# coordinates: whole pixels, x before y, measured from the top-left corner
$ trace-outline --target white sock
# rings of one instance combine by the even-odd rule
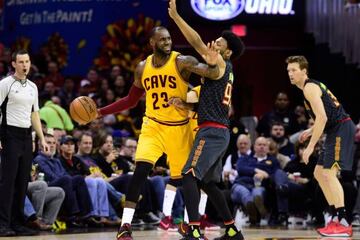
[[[121,226],[122,226],[126,223],[131,224],[135,210],[136,209],[130,208],[124,208],[123,211],[122,217],[122,221]]]
[[[199,206],[199,212],[200,216],[203,216],[205,213],[206,206],[208,197],[206,193],[202,191],[201,192]]]
[[[171,216],[173,204],[175,199],[176,191],[168,189],[165,189],[163,205],[163,212],[165,216]]]
[[[184,223],[189,223],[189,219],[186,207],[184,209]]]

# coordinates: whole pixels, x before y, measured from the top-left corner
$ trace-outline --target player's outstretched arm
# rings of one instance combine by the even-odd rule
[[[179,65],[181,69],[185,69],[190,72],[195,73],[201,76],[205,77],[209,79],[213,79],[214,80],[219,79],[220,75],[220,69],[218,65],[218,64],[213,65],[203,64],[205,63],[200,63],[195,57],[186,55],[179,55],[177,58],[178,65]]]
[[[170,16],[174,21],[181,31],[186,39],[195,49],[201,56],[205,55],[207,51],[207,47],[203,41],[202,40],[200,36],[194,29],[190,27],[178,13],[176,7],[176,0],[169,0],[169,5],[168,12]]]
[[[145,61],[141,61],[137,66],[134,75],[134,80],[133,84],[130,89],[128,94],[126,97],[122,98],[117,101],[102,108],[98,109],[98,117],[100,117],[106,115],[120,112],[127,109],[135,107],[140,99],[144,94],[145,91],[141,83],[141,79],[143,71],[145,65]]]

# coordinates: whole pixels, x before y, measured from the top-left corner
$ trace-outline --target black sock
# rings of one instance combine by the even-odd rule
[[[334,219],[337,215],[337,212],[335,206],[334,205],[330,205],[329,208],[329,212],[332,217],[330,218]]]
[[[341,208],[337,208],[336,210],[339,220],[339,222],[343,219],[347,220],[346,219],[346,212],[345,207],[339,207]]]
[[[183,178],[183,187],[184,199],[188,214],[190,224],[192,222],[198,222],[200,221],[199,210],[198,211],[200,199],[199,193],[199,189],[197,185],[197,179],[190,174],[186,174]]]

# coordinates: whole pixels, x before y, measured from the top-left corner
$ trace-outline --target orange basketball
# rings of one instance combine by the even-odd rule
[[[73,120],[82,125],[84,125],[94,120],[97,116],[97,107],[95,103],[90,97],[84,96],[80,96],[73,100],[70,105],[70,116],[71,116]]]

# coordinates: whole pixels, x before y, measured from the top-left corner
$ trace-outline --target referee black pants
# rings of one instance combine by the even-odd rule
[[[1,152],[0,175],[0,225],[11,227],[13,225],[24,224],[24,204],[26,192],[30,175],[32,160],[32,143],[31,128],[26,129],[10,126],[2,126],[1,135],[1,140],[2,148]]]

